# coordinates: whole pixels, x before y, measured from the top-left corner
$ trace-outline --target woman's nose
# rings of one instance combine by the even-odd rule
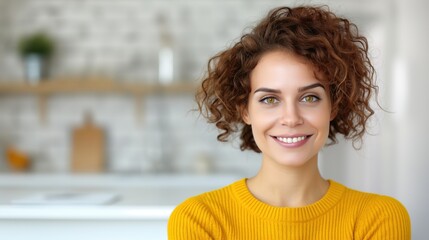
[[[294,127],[303,123],[304,122],[302,117],[297,106],[291,105],[289,105],[282,108],[282,112],[281,116],[280,121],[281,124],[289,127]]]

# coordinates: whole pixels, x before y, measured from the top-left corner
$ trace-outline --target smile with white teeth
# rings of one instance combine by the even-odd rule
[[[286,143],[294,143],[302,141],[307,137],[305,136],[299,136],[301,137],[286,138],[288,137],[283,138],[285,137],[275,137],[280,141]]]

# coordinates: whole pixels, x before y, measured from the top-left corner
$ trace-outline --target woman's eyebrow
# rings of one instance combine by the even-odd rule
[[[302,92],[310,89],[318,87],[322,87],[324,89],[326,88],[320,83],[315,83],[313,84],[299,88],[298,91],[298,92]]]
[[[265,88],[260,88],[256,90],[255,89],[254,93],[258,92],[262,92],[277,93],[281,93],[281,91],[277,89]]]

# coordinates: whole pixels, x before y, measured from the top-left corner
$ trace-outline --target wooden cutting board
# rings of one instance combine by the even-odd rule
[[[100,172],[104,171],[104,153],[105,147],[104,140],[104,133],[103,129],[95,125],[90,117],[86,117],[86,119],[83,125],[77,128],[73,129],[72,136],[72,162],[71,167],[73,172],[87,173],[94,172]]]

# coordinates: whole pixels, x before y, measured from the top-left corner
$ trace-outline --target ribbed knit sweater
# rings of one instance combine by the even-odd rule
[[[288,239],[325,239],[330,240],[341,239],[411,239],[410,219],[406,210],[401,203],[390,197],[374,194],[361,192],[350,189],[330,179],[330,186],[326,194],[318,201],[308,206],[293,208],[271,206],[260,201],[251,194],[246,185],[246,179],[242,179],[226,187],[190,198],[175,208],[169,220],[168,225],[168,235],[170,240],[213,239],[225,239],[244,240],[261,239],[265,240]]]

